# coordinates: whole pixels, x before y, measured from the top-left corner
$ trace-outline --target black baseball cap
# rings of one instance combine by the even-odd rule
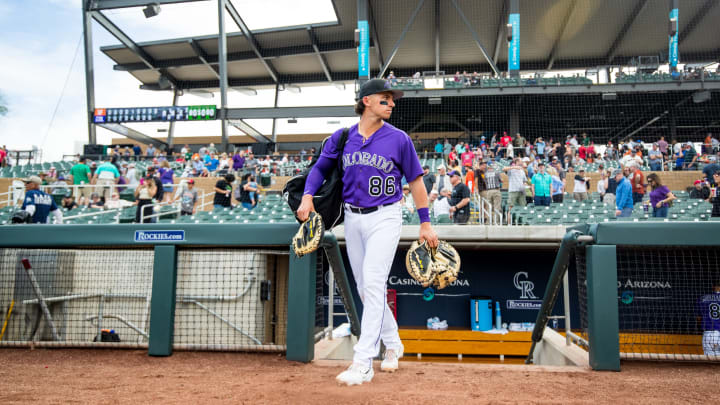
[[[366,96],[384,92],[391,92],[395,101],[403,97],[404,92],[397,90],[392,89],[392,86],[390,82],[383,79],[372,79],[362,84],[358,96],[357,100],[359,100]]]

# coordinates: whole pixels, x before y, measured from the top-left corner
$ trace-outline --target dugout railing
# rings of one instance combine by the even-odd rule
[[[305,362],[313,360],[316,331],[316,304],[318,252],[297,258],[289,245],[298,225],[290,224],[123,224],[101,225],[18,225],[3,227],[0,239],[0,347],[100,347],[147,349],[151,356],[169,356],[175,350],[259,351],[286,352],[286,359]],[[359,322],[337,241],[332,233],[327,233],[323,245],[355,336],[359,334]]]
[[[559,249],[532,335],[533,344],[526,362],[531,364],[536,344],[541,341],[549,320],[559,316],[550,316],[564,283],[565,300],[565,328],[567,343],[576,342],[588,351],[589,364],[592,369],[620,371],[620,359],[633,359],[679,361],[720,361],[720,355],[707,351],[705,347],[708,327],[703,316],[704,307],[700,304],[710,296],[714,300],[713,287],[720,284],[720,240],[716,238],[720,231],[720,222],[635,223],[617,222],[582,225],[568,229]],[[574,262],[576,272],[580,325],[570,326],[568,272]]]

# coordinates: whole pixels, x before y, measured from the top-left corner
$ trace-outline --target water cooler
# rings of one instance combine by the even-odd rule
[[[492,329],[492,301],[490,297],[472,297],[470,301],[471,326],[471,330],[476,331],[486,331]]]

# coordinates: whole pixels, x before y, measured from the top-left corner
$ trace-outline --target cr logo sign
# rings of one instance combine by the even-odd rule
[[[517,272],[514,276],[513,280],[515,288],[521,291],[520,299],[537,299],[533,292],[534,287],[534,283],[528,280],[519,280],[521,275],[526,279],[528,278],[528,272]]]

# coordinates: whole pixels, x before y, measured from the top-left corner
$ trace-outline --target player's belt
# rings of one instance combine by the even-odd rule
[[[381,207],[388,206],[396,203],[388,203],[378,206],[363,208],[350,206],[349,204],[346,204],[346,208],[347,208],[352,212],[358,214],[368,214],[376,211]]]

